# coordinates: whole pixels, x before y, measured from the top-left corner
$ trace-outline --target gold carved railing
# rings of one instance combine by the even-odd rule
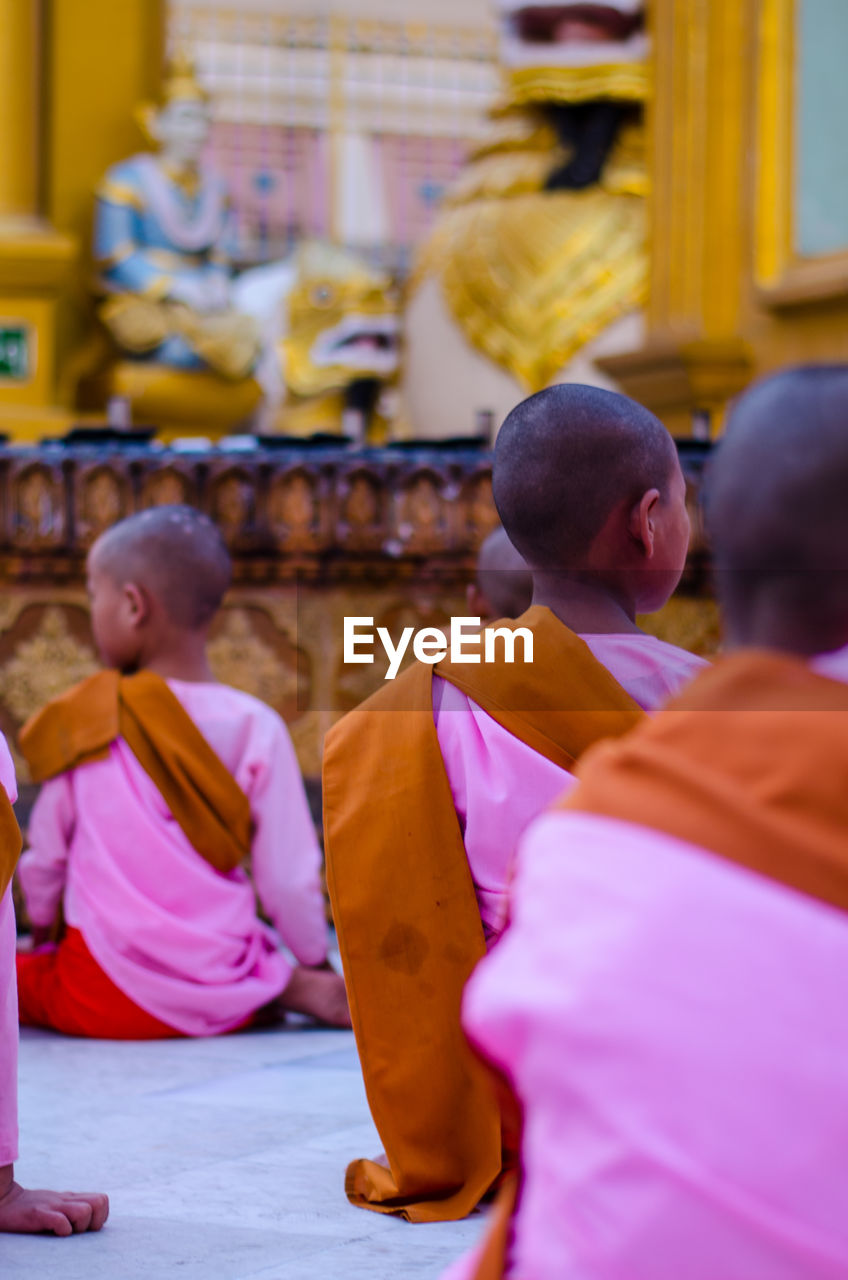
[[[305,773],[319,773],[322,736],[335,717],[368,694],[382,675],[376,667],[344,668],[341,657],[344,615],[368,615],[394,632],[402,626],[438,625],[455,612],[464,613],[464,593],[479,545],[497,521],[491,497],[491,458],[484,450],[256,449],[246,453],[190,453],[146,447],[44,445],[37,448],[0,448],[0,722],[12,745],[22,721],[49,698],[96,668],[85,591],[85,553],[99,534],[121,517],[157,504],[186,502],[207,512],[219,523],[234,557],[234,584],[211,635],[211,656],[216,675],[274,705],[288,721]]]
[[[211,662],[218,678],[252,693],[279,710],[288,722],[304,773],[318,776],[323,735],[334,719],[370,693],[383,680],[381,666],[346,666],[342,660],[343,619],[348,615],[367,616],[396,636],[403,627],[443,626],[453,614],[466,614],[465,590],[473,572],[478,547],[497,522],[491,490],[491,455],[483,449],[438,447],[369,449],[281,447],[238,453],[216,449],[191,453],[152,447],[50,444],[0,450],[0,726],[13,745],[22,721],[49,698],[97,668],[85,591],[85,555],[98,535],[121,517],[155,505],[186,502],[207,512],[220,525],[234,558],[234,584],[211,634]],[[644,622],[659,634],[700,652],[714,651],[718,638],[715,610],[709,598],[698,496],[702,458],[691,444],[682,446],[694,527],[692,553],[682,592],[659,617]]]

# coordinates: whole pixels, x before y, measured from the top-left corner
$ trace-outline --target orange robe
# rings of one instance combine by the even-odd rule
[[[848,685],[816,674],[803,661],[772,652],[748,650],[722,660],[702,674],[655,718],[646,721],[622,742],[598,744],[577,767],[578,786],[555,808],[590,813],[655,830],[707,850],[740,867],[848,913],[848,791],[845,767]],[[518,1189],[516,1177],[501,1195],[473,1270],[461,1272],[465,1280],[502,1280]]]
[[[389,1165],[358,1159],[347,1168],[346,1191],[353,1204],[417,1221],[449,1220],[466,1216],[497,1181],[503,1166],[501,1114],[491,1083],[464,1043],[459,1016],[463,985],[485,951],[482,923],[432,716],[432,666],[416,665],[344,718],[328,735],[324,758],[324,810],[327,876],[367,1094]],[[531,628],[534,636],[534,663],[455,665],[443,660],[434,670],[469,696],[504,727],[553,762],[570,771],[584,750],[602,737],[622,735],[642,719],[642,711],[582,642],[545,608],[533,607],[520,619],[494,625]]]
[[[157,787],[193,847],[219,872],[232,871],[250,852],[251,816],[246,796],[163,679],[147,670],[125,678],[109,669],[91,677],[60,696],[29,720],[20,733],[20,746],[36,783],[105,756],[111,742],[123,737]],[[159,1039],[182,1034],[142,1008],[116,985],[95,959],[79,929],[68,929],[57,948],[17,955],[20,1020],[23,1025],[50,1026],[67,1034],[115,1039]]]
[[[112,669],[93,675],[47,705],[23,726],[19,744],[36,783],[107,755],[109,744],[122,736],[153,781],[193,847],[220,872],[232,871],[250,853],[251,821],[249,801],[162,677],[146,670],[124,678]]]
[[[21,833],[11,804],[4,788],[0,785],[0,899],[2,897],[10,883],[21,852],[22,842]]]

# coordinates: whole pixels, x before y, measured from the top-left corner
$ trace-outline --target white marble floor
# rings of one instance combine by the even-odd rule
[[[349,1157],[376,1154],[380,1145],[370,1119],[351,1033],[311,1029],[289,1029],[199,1041],[144,1043],[85,1042],[32,1031],[22,1032],[20,1067],[21,1158],[16,1170],[24,1184],[108,1191],[112,1215],[103,1233],[66,1239],[0,1236],[0,1276],[5,1280],[260,1280],[436,1280],[445,1266],[475,1241],[483,1226],[480,1215],[459,1224],[414,1225],[352,1208],[343,1195],[343,1170]]]

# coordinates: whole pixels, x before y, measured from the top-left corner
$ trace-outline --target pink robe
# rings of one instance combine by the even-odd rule
[[[513,736],[456,687],[435,676],[433,683],[434,716],[439,743],[461,827],[486,935],[490,941],[503,930],[513,853],[526,826],[575,782],[572,776]],[[583,639],[595,656],[644,710],[652,711],[690,681],[705,664],[705,660],[645,634],[584,635]]]
[[[17,1088],[18,1017],[15,969],[16,929],[11,884],[0,898],[0,1167],[13,1163],[18,1157]],[[13,803],[17,797],[17,791],[14,767],[5,738],[0,733],[0,783]]]
[[[833,908],[664,834],[593,815],[552,813],[535,822],[521,845],[511,899],[511,927],[471,978],[464,1000],[464,1024],[471,1038],[512,1081],[525,1109],[524,1178],[508,1275],[516,1280],[841,1280],[848,1275],[848,1193],[844,1163],[848,1142],[848,1009],[844,976],[848,968],[848,917]],[[471,1259],[450,1270],[450,1280],[467,1277]]]
[[[20,877],[30,917],[38,926],[51,924],[63,895],[66,923],[79,929],[96,961],[117,986],[141,1008],[188,1036],[211,1035],[229,1030],[283,991],[294,969],[280,942],[303,964],[316,965],[326,958],[328,935],[320,877],[320,853],[293,747],[281,717],[255,698],[227,686],[171,680],[171,688],[249,799],[254,826],[251,860],[252,882],[244,868],[221,876],[190,845],[150,778],[122,739],[112,745],[108,759],[81,767],[44,784],[33,811],[29,831],[30,847],[21,860]],[[256,917],[257,895],[274,928]]]

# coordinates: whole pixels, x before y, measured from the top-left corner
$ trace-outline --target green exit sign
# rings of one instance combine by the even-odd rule
[[[0,379],[19,381],[27,380],[30,374],[30,331],[28,326],[21,324],[0,324]]]

